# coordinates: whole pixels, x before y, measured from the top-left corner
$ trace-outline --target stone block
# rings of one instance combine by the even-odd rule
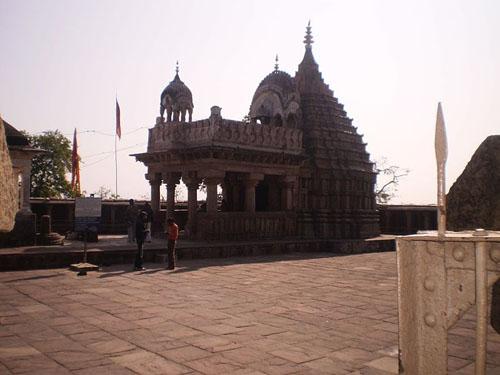
[[[448,209],[447,210],[447,221],[449,229],[454,231],[467,230],[472,230],[477,228],[481,228],[493,230],[500,230],[500,196],[499,192],[500,180],[500,135],[496,135],[487,137],[476,151],[462,173],[451,187],[447,196]]]
[[[15,224],[13,230],[9,234],[9,239],[8,241],[11,246],[28,246],[35,245],[36,239],[36,215],[30,212],[26,211],[19,211],[15,217]]]
[[[18,207],[18,196],[19,190],[17,181],[14,174],[11,160],[7,144],[3,122],[0,117],[0,190],[2,193],[0,196],[0,232],[8,232],[13,229],[15,217]]]

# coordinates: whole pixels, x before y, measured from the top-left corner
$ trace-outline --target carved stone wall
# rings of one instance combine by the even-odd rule
[[[0,200],[0,232],[8,232],[12,230],[14,223],[15,215],[18,209],[18,198],[19,190],[17,180],[14,174],[7,144],[3,122],[0,117]]]
[[[170,149],[211,145],[234,146],[261,149],[266,149],[274,151],[288,151],[297,153],[302,150],[302,131],[298,129],[247,123],[223,119],[218,117],[187,123],[160,123],[150,130],[148,148],[148,152],[163,151]]]
[[[297,236],[296,223],[295,214],[288,212],[259,212],[255,213],[241,212],[217,212],[216,214],[202,213],[198,213],[198,230],[197,235],[199,239],[214,240],[256,240],[274,238],[284,238]]]
[[[379,235],[379,218],[376,210],[374,188],[376,178],[370,156],[363,141],[362,136],[352,124],[352,120],[348,118],[343,106],[324,83],[310,52],[307,52],[295,78],[299,83],[301,98],[302,119],[304,135],[304,148],[311,161],[303,167],[304,175],[308,171],[308,177],[304,177],[300,184],[300,206],[303,211],[300,221],[303,234],[323,238],[364,238]]]
[[[476,151],[462,173],[451,187],[447,196],[447,222],[448,229],[457,231],[480,228],[495,230],[500,230],[500,134],[487,137]]]

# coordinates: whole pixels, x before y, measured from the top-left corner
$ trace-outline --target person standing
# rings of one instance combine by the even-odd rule
[[[135,229],[135,235],[137,246],[137,251],[134,266],[134,270],[139,271],[144,270],[143,263],[143,247],[144,241],[147,235],[147,214],[145,211],[141,211],[136,220]]]
[[[135,242],[135,237],[136,227],[135,229],[136,222],[139,212],[138,208],[135,204],[134,200],[130,198],[129,203],[129,205],[126,210],[125,217],[127,226],[128,238],[128,242],[131,243]]]
[[[175,248],[179,230],[177,225],[174,220],[175,219],[170,218],[166,220],[168,225],[167,230],[167,263],[168,261],[167,268],[169,270],[173,270],[175,267]]]
[[[151,230],[153,219],[153,212],[152,208],[149,203],[150,202],[147,202],[144,204],[143,211],[147,213],[147,218],[146,227],[148,231],[147,234],[145,241],[147,242],[151,242]]]

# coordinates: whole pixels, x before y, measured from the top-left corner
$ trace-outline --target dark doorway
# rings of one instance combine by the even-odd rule
[[[256,207],[256,211],[267,211],[268,209],[269,187],[267,184],[259,183],[256,187],[255,199]]]

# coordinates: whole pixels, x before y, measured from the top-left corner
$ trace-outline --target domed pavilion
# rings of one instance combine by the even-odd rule
[[[193,105],[192,94],[189,88],[181,80],[179,76],[179,68],[177,62],[176,70],[176,74],[174,78],[163,91],[160,98],[160,114],[163,121],[164,119],[164,113],[166,109],[167,115],[166,122],[185,122],[187,112],[189,115],[188,121],[191,122],[192,118]]]
[[[275,68],[259,83],[252,100],[247,121],[236,121],[223,118],[219,106],[212,107],[210,118],[192,122],[193,101],[191,92],[179,77],[177,68],[175,77],[161,94],[159,116],[154,127],[149,130],[147,152],[132,155],[149,168],[146,177],[150,182],[153,209],[159,213],[161,184],[165,184],[167,191],[167,218],[174,215],[175,186],[182,180],[188,187],[188,220],[185,230],[191,239],[216,240],[301,238],[328,239],[360,239],[379,235],[379,225],[374,192],[376,174],[362,138],[336,97],[325,83],[313,56],[311,28],[308,24],[305,39],[305,54],[294,77],[279,69],[277,58]],[[206,209],[200,210],[197,203],[197,191],[201,183],[205,184],[207,194]],[[218,185],[222,190],[222,200],[217,193]]]

